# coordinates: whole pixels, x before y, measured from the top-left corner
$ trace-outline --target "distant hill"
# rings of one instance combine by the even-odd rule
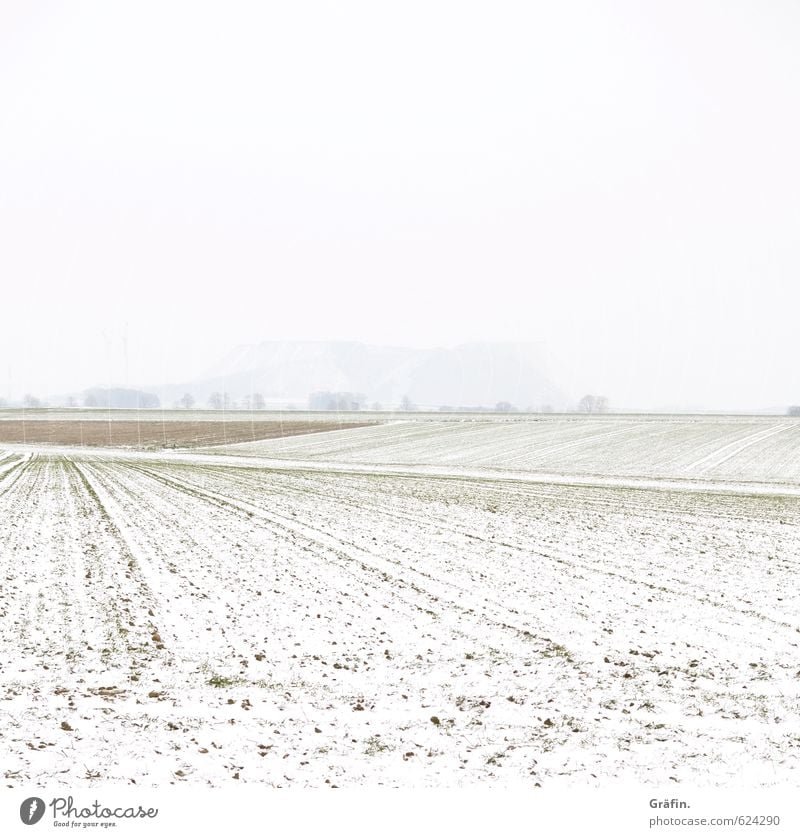
[[[211,392],[227,392],[233,401],[240,401],[251,393],[262,393],[268,404],[285,403],[305,407],[311,394],[322,391],[363,394],[365,403],[379,402],[385,407],[397,406],[406,395],[416,405],[435,408],[442,405],[492,407],[500,401],[507,401],[522,409],[551,405],[557,409],[568,405],[571,401],[548,376],[542,350],[537,344],[515,343],[468,343],[449,349],[418,349],[378,346],[355,342],[275,341],[237,347],[201,378],[169,386],[152,387],[167,405],[177,402],[185,392],[192,393],[198,406],[205,406]]]

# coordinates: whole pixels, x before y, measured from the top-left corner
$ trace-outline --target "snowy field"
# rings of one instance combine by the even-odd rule
[[[75,788],[114,780],[142,785],[257,783],[279,786],[605,785],[630,780],[661,785],[797,785],[800,748],[800,591],[796,582],[800,556],[800,423],[778,418],[606,418],[520,422],[398,423],[193,453],[8,447],[0,453],[0,768],[7,787],[59,784]]]
[[[720,416],[716,417],[679,416],[675,417],[612,416],[530,417],[525,420],[497,416],[458,421],[401,421],[362,429],[348,434],[328,433],[215,448],[216,452],[286,458],[373,464],[438,465],[574,475],[648,477],[800,483],[800,422],[797,418]]]

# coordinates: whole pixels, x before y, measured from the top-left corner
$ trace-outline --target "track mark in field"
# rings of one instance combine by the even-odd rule
[[[800,503],[794,498],[536,483],[462,474],[326,473],[324,468],[266,468],[83,453],[36,455],[7,477],[14,485],[0,496],[0,730],[9,784],[44,782],[83,787],[91,776],[146,785],[182,781],[211,786],[251,782],[286,785],[377,785],[587,782],[626,779],[659,783],[733,779],[749,766],[770,763],[767,781],[792,779],[799,635],[790,625],[800,606],[793,580],[800,553]]]
[[[138,507],[133,503],[126,503],[124,496],[127,492],[119,480],[102,475],[96,464],[81,463],[76,465],[87,487],[103,510],[104,516],[125,550],[130,574],[135,577],[146,591],[149,603],[147,627],[150,632],[149,648],[157,650],[169,665],[174,665],[177,657],[184,660],[190,659],[196,654],[189,647],[197,644],[197,634],[191,629],[200,621],[209,622],[207,616],[202,616],[174,570],[174,566],[164,551],[162,545],[156,538],[160,530],[156,528],[151,530],[131,522],[130,513]],[[213,635],[206,640],[225,635],[224,620],[220,620]],[[123,465],[113,468],[116,476],[125,470]]]
[[[97,500],[85,486],[75,465],[61,456],[36,460],[17,498],[25,516],[25,526],[10,527],[10,535],[0,550],[8,569],[0,597],[18,617],[12,619],[27,638],[17,650],[29,647],[30,659],[63,682],[69,680],[119,687],[140,671],[149,667],[156,655],[148,627],[149,593],[129,570],[130,556]],[[24,667],[24,658],[16,665]]]
[[[454,516],[409,512],[398,501],[397,496],[384,496],[378,487],[368,493],[362,490],[357,500],[349,501],[344,486],[344,480],[340,478],[336,506],[347,508],[354,512],[372,507],[377,517],[413,525],[421,537],[445,530],[460,538],[479,543],[486,549],[506,548],[510,554],[502,556],[501,571],[528,574],[534,565],[538,575],[547,565],[606,579],[617,579],[625,583],[630,591],[642,591],[646,597],[654,592],[673,598],[676,608],[683,601],[692,601],[693,605],[721,609],[737,619],[744,617],[768,621],[778,627],[794,630],[794,623],[748,605],[736,598],[710,598],[706,577],[685,577],[676,571],[674,550],[657,557],[655,552],[648,560],[644,577],[640,565],[631,565],[631,557],[626,550],[617,558],[606,557],[601,561],[584,554],[579,537],[568,543],[537,547],[537,537],[528,537],[527,542],[514,537],[482,536],[466,525],[458,525]],[[647,511],[650,517],[663,513],[666,508],[674,508],[683,499],[681,495],[672,495],[657,507],[644,501],[631,503],[631,491],[593,489],[578,494],[581,503],[572,502],[583,510],[596,506],[615,509],[618,515]],[[477,485],[464,480],[459,487],[451,487],[453,496],[459,495],[461,504],[467,497],[479,504],[481,495],[492,488],[507,501],[518,505],[526,496],[541,497],[543,493],[531,487],[509,488],[482,483]],[[314,490],[312,478],[303,478],[302,487],[283,487],[299,498],[316,496],[324,508],[325,492]],[[225,474],[230,491],[234,486],[252,493],[255,476]],[[459,585],[455,580],[447,581],[454,593],[475,587],[477,581],[472,574]],[[545,492],[561,501],[566,493],[563,488]],[[450,561],[447,567],[448,578],[452,579],[456,568]],[[733,518],[717,514],[718,518],[729,524]],[[535,619],[535,614],[529,608],[520,611]],[[587,584],[585,592],[590,596],[595,586]],[[696,503],[694,515],[687,517],[687,522],[697,520]],[[415,570],[430,578],[430,574],[416,566]],[[454,551],[457,555],[463,547],[454,543]],[[494,568],[486,566],[485,571],[494,576]],[[579,520],[571,525],[580,533]],[[538,605],[538,598],[532,597],[530,605]],[[395,492],[398,483],[392,482]]]
[[[29,455],[21,457],[8,457],[12,460],[0,473],[0,496],[10,491],[33,459],[33,455]]]
[[[310,543],[319,546],[379,580],[380,584],[396,588],[407,588],[426,598],[429,603],[426,609],[433,608],[440,610],[450,608],[460,611],[468,618],[472,616],[493,621],[497,625],[531,641],[538,640],[530,625],[523,626],[512,624],[516,618],[499,602],[475,596],[466,586],[459,586],[443,579],[437,579],[430,573],[404,563],[398,559],[384,558],[374,549],[369,549],[329,534],[310,524],[295,518],[267,511],[260,506],[238,500],[208,489],[185,483],[174,476],[168,477],[148,471],[150,476],[175,488],[236,511],[250,518],[255,517],[296,536],[301,536]],[[549,640],[543,640],[545,647]]]
[[[184,659],[196,658],[202,663],[207,658],[220,661],[250,657],[253,652],[252,643],[242,644],[235,632],[237,613],[233,600],[243,593],[243,588],[237,587],[225,591],[220,588],[219,561],[211,552],[208,544],[193,536],[193,530],[176,517],[177,510],[173,503],[151,491],[137,492],[129,477],[137,472],[132,468],[123,466],[107,469],[94,462],[90,467],[97,484],[101,485],[116,513],[124,518],[136,511],[136,528],[130,532],[131,545],[148,569],[148,575],[159,579],[159,600],[155,613],[160,622],[169,626],[162,634],[170,637],[169,646]],[[178,610],[177,618],[158,616],[165,610]],[[185,520],[192,521],[195,510],[186,513]],[[197,637],[202,637],[202,643],[198,646]],[[159,533],[157,542],[153,533]]]
[[[0,453],[0,476],[7,472],[9,468],[13,468],[21,458],[20,454],[8,451]]]
[[[503,466],[529,457],[540,458],[555,453],[561,453],[583,447],[590,447],[602,441],[606,441],[615,437],[624,436],[636,431],[639,427],[635,426],[599,433],[569,441],[538,448],[534,447],[516,456],[504,457]]]
[[[744,450],[767,439],[794,427],[793,423],[785,423],[752,434],[742,439],[731,442],[703,457],[690,463],[686,466],[686,470],[708,470],[717,467],[740,453]]]
[[[160,656],[158,646],[153,640],[156,627],[153,621],[153,612],[157,599],[139,570],[136,558],[95,490],[79,466],[71,460],[68,464],[69,490],[67,494],[77,516],[93,518],[92,529],[96,536],[82,537],[83,555],[80,582],[83,588],[82,600],[88,599],[104,610],[109,626],[109,643],[116,656],[135,673],[154,664]]]
[[[577,676],[577,670],[567,651],[559,643],[548,637],[536,637],[530,632],[508,623],[515,618],[506,609],[500,615],[501,621],[494,620],[491,613],[475,613],[463,609],[464,606],[450,599],[443,599],[427,590],[421,590],[420,594],[434,597],[431,602],[442,613],[448,614],[454,610],[460,613],[457,625],[453,624],[441,629],[437,627],[436,615],[429,609],[422,612],[432,614],[427,617],[417,618],[413,621],[421,624],[411,624],[406,616],[399,624],[396,618],[384,623],[386,629],[380,632],[384,635],[394,636],[394,643],[404,636],[420,633],[420,642],[436,646],[443,640],[434,638],[435,634],[445,630],[450,634],[450,642],[456,641],[471,650],[485,648],[487,642],[497,648],[491,653],[499,655],[498,662],[502,661],[512,648],[522,646],[532,659],[540,661],[535,665],[527,661],[526,666],[531,666],[530,670],[526,670],[526,674],[543,676],[539,664],[545,664],[550,672],[548,677],[569,678]],[[342,545],[322,544],[316,536],[309,542],[307,530],[303,539],[319,554],[318,561],[325,555],[338,558],[336,562],[325,560],[320,561],[319,566],[327,571],[322,577],[326,585],[340,577],[344,567],[349,567],[345,572],[354,574],[354,578],[359,584],[371,577],[372,583],[361,592],[371,601],[376,594],[382,595],[385,602],[387,593],[394,597],[397,588],[403,584],[402,579],[393,578],[382,572],[376,574],[375,568],[365,564],[361,554],[355,557],[351,554],[343,555]],[[203,498],[202,502],[222,509],[229,515],[235,511],[234,520],[260,526],[262,521],[254,518],[249,508],[232,510],[227,497],[217,497]],[[162,500],[173,504],[175,493],[184,494],[193,502],[198,502],[197,489],[193,487],[170,485],[173,500],[168,499],[169,495],[163,495]],[[358,629],[359,644],[368,638],[370,630],[367,623],[353,624],[353,630]],[[147,473],[147,482],[174,483],[174,481],[161,475],[154,476]],[[380,603],[368,605],[372,613],[383,614],[382,618],[387,619],[391,613],[381,609]],[[305,562],[308,555],[302,543],[295,542],[293,546],[300,549],[301,560]],[[153,502],[157,495],[151,490],[140,495],[140,501],[149,496]],[[288,546],[292,541],[291,537],[287,539],[286,526],[281,526],[283,539]],[[381,666],[391,666],[392,657],[380,658]],[[374,652],[369,651],[366,658],[373,658],[370,667],[376,664]],[[317,681],[318,688],[324,687],[329,690],[335,683],[327,686],[321,681]],[[376,633],[373,637],[373,642],[385,642]],[[399,634],[392,631],[392,625],[401,626]],[[496,649],[502,647],[508,649],[502,655]],[[295,629],[299,628],[302,623],[298,618]],[[349,605],[350,601],[340,602],[340,605]],[[344,566],[340,562],[343,557],[347,560]],[[352,595],[352,591],[341,594],[345,596]],[[348,636],[349,644],[355,637]],[[350,667],[336,665],[341,669]],[[274,519],[267,523],[275,524]],[[320,659],[316,655],[312,659]],[[229,524],[232,531],[236,530]],[[346,660],[352,659],[349,655]]]

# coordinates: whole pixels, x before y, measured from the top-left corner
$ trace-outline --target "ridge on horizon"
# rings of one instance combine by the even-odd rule
[[[507,401],[520,408],[545,406],[566,407],[573,400],[549,375],[544,341],[469,341],[450,347],[421,348],[340,340],[265,340],[260,342],[236,345],[203,375],[186,381],[154,387],[168,403],[179,399],[184,392],[191,392],[198,401],[205,401],[213,391],[226,391],[235,400],[257,391],[269,400],[283,399],[305,404],[310,394],[319,391],[361,393],[368,402],[397,404],[406,396],[419,405],[492,406],[501,401]]]

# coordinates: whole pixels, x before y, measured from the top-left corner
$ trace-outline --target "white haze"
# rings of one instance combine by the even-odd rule
[[[279,339],[352,340],[419,347],[497,340],[547,342],[557,382],[571,393],[602,392],[617,406],[754,409],[800,402],[796,319],[800,294],[800,109],[800,6],[795,2],[420,2],[388,3],[5,2],[0,19],[0,395],[46,394],[103,383],[132,384],[187,380],[212,366],[235,345]]]

